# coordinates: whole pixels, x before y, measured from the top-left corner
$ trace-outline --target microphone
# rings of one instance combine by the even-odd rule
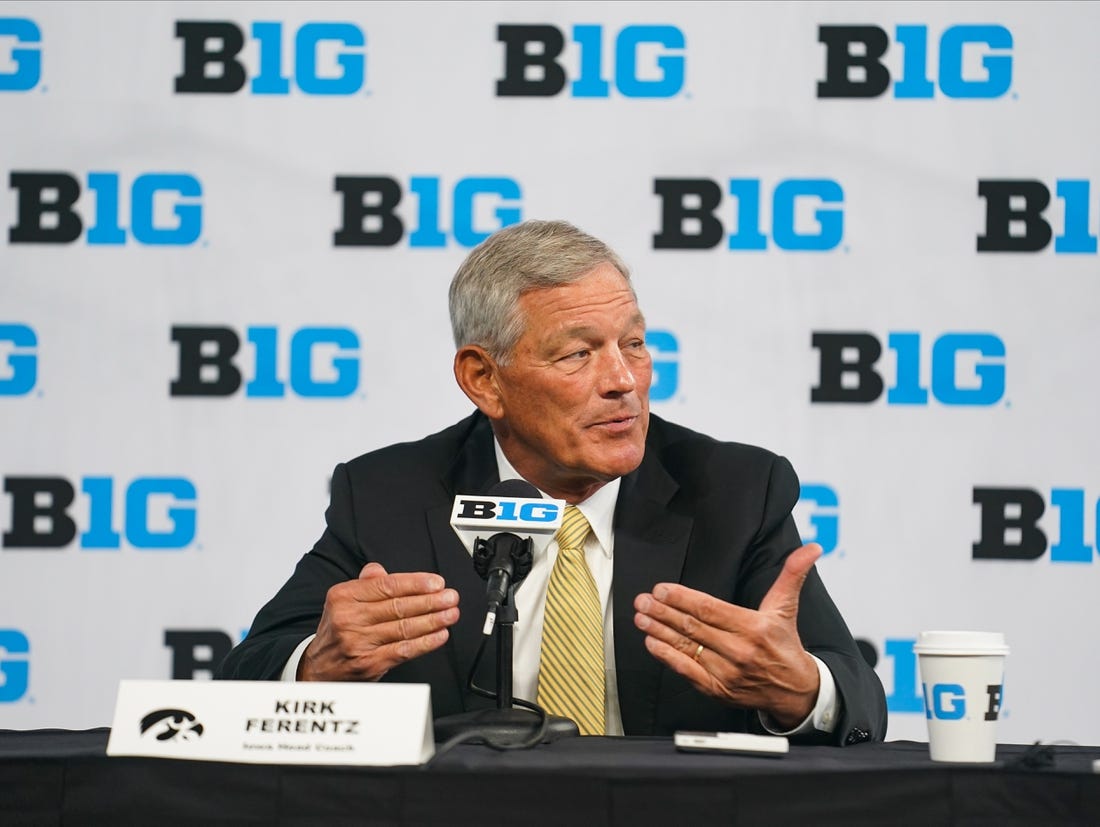
[[[561,524],[565,504],[564,500],[544,500],[535,487],[521,479],[504,480],[494,486],[487,495],[456,495],[451,518],[452,527],[471,553],[476,571],[487,583],[487,613],[482,633],[490,636],[495,625],[498,611],[507,598],[510,587],[518,586],[530,571],[535,550],[545,549]]]

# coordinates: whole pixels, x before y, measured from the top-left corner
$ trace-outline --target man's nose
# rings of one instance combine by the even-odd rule
[[[600,393],[606,395],[620,395],[628,393],[634,390],[636,386],[636,379],[623,353],[617,347],[609,349],[601,359],[600,372]]]

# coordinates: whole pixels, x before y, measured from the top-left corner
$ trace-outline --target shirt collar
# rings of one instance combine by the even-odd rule
[[[613,549],[613,526],[614,512],[621,483],[621,478],[616,478],[600,488],[577,506],[587,520],[603,554],[610,559]],[[505,456],[499,443],[494,436],[494,446],[499,476],[499,480],[522,479],[521,475],[517,472]],[[549,498],[545,491],[539,490],[543,497]]]

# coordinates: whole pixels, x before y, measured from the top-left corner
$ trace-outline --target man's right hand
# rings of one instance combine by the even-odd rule
[[[328,591],[316,636],[303,653],[297,669],[297,679],[303,681],[377,680],[396,666],[439,648],[448,640],[450,627],[459,619],[458,591],[446,588],[443,578],[437,574],[420,572],[388,574],[382,565],[372,562],[363,567],[357,579],[337,584]]]

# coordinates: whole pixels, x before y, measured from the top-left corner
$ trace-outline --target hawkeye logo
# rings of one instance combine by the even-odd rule
[[[141,736],[154,738],[158,741],[195,741],[203,735],[204,727],[193,714],[185,710],[173,709],[162,709],[151,712],[143,717],[140,724]]]

